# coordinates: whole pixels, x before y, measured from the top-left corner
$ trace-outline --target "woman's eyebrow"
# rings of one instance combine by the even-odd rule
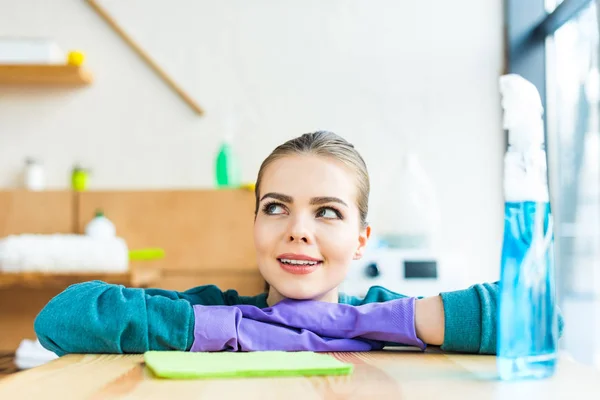
[[[287,203],[293,203],[293,198],[290,196],[279,193],[274,192],[270,192],[266,194],[259,200],[261,201],[265,199],[266,198],[272,198]]]
[[[312,205],[320,205],[333,202],[341,204],[348,207],[347,203],[340,199],[340,198],[328,196],[324,196],[322,197],[315,197],[311,198],[310,203]],[[270,192],[265,194],[265,195],[261,197],[260,202],[267,198],[272,198],[286,203],[293,204],[293,198],[287,195],[275,192]]]
[[[312,205],[319,205],[333,202],[341,204],[347,207],[349,206],[342,200],[336,197],[313,197],[315,198],[311,198],[310,203]]]

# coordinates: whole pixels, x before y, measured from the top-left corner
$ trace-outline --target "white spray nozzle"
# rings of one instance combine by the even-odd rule
[[[541,146],[544,142],[544,135],[542,115],[544,111],[540,95],[536,87],[531,82],[516,74],[508,74],[500,77],[499,82],[499,86],[502,97],[501,105],[504,111],[503,122],[503,128],[509,130],[509,143],[520,148],[532,146]]]
[[[549,196],[546,175],[546,155],[543,147],[544,141],[544,134],[543,107],[539,93],[533,84],[520,76],[515,74],[501,76],[499,84],[504,112],[503,127],[508,130],[509,147],[505,155],[504,183],[505,201],[548,201]]]

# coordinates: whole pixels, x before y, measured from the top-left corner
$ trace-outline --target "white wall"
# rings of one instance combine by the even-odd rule
[[[0,187],[15,187],[26,155],[38,157],[45,162],[49,187],[66,189],[71,166],[78,161],[93,169],[92,189],[119,188],[193,188],[213,185],[213,157],[225,125],[227,112],[233,107],[244,115],[237,138],[246,181],[254,180],[260,162],[276,144],[299,134],[319,129],[334,130],[354,143],[366,159],[374,179],[389,170],[387,164],[410,146],[419,152],[436,185],[442,204],[444,261],[467,272],[470,280],[496,279],[503,221],[501,190],[503,141],[497,79],[503,68],[502,0],[414,1],[400,0],[257,0],[253,1],[163,0],[101,0],[117,19],[206,110],[206,116],[198,118],[82,0],[0,0],[0,36],[50,36],[64,49],[83,49],[97,80],[86,89],[0,88]],[[403,188],[390,188],[392,196]]]

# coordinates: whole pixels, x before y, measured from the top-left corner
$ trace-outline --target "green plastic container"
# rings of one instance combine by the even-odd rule
[[[239,187],[241,183],[239,165],[238,161],[230,141],[226,139],[221,145],[216,158],[215,172],[216,178],[216,186],[222,188]]]

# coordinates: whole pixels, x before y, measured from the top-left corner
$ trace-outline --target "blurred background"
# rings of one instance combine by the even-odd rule
[[[503,223],[503,157],[506,147],[498,87],[498,76],[513,71],[534,82],[544,102],[552,199],[556,220],[556,263],[559,301],[568,324],[562,347],[581,362],[600,365],[600,181],[598,19],[594,0],[474,0],[413,2],[341,0],[322,1],[92,0],[0,0],[0,239],[0,326],[0,351],[23,368],[43,361],[46,355],[37,347],[31,324],[38,310],[54,295],[76,281],[97,279],[134,286],[184,290],[196,285],[213,283],[251,295],[265,288],[255,264],[252,238],[253,184],[261,162],[278,144],[306,132],[330,129],[354,144],[367,162],[372,181],[371,216],[375,239],[364,261],[357,262],[343,287],[358,296],[375,283],[412,295],[428,295],[498,279]],[[402,237],[393,251],[388,251],[391,237]],[[93,237],[112,238],[99,247]]]

